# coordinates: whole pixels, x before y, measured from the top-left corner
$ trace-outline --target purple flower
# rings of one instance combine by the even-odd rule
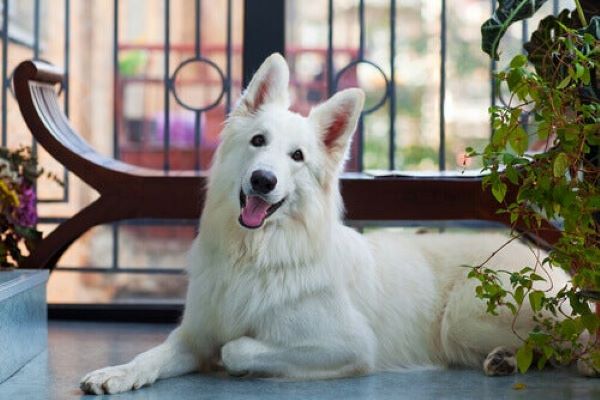
[[[26,184],[22,184],[19,189],[19,207],[15,211],[15,222],[21,226],[32,227],[37,223],[36,194],[32,185]]]

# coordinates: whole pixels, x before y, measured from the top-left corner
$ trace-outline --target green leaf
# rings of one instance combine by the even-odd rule
[[[525,55],[521,54],[519,54],[512,59],[510,65],[511,68],[518,68],[522,67],[527,64],[527,58]]]
[[[565,338],[569,339],[573,337],[577,334],[577,327],[573,319],[565,319],[565,320],[561,322],[561,333]]]
[[[560,90],[566,88],[569,84],[571,81],[571,77],[572,76],[568,75],[557,85],[556,89]]]
[[[518,286],[514,293],[515,302],[516,301],[518,305],[521,305],[524,299],[524,290],[523,286]]]
[[[583,75],[585,70],[583,66],[579,63],[576,63],[575,66],[575,76],[577,79],[581,79]]]
[[[508,86],[510,92],[515,92],[521,83],[522,83],[524,75],[523,70],[519,69],[512,69],[508,74],[507,78],[507,82]],[[520,113],[521,113],[521,109],[516,109],[512,111],[514,111]]]
[[[591,80],[591,78],[590,69],[586,68],[583,73],[582,79],[582,83],[587,86],[588,85],[590,84]]]
[[[553,173],[554,177],[563,177],[567,171],[569,164],[568,156],[564,153],[560,153],[556,158],[553,165]]]
[[[499,181],[499,182],[494,183],[492,186],[492,193],[495,198],[498,202],[502,202],[504,200],[507,190],[507,185],[504,183]]]
[[[515,212],[512,212],[510,216],[510,221],[511,225],[515,223],[518,219],[519,218],[519,214]]]
[[[517,126],[510,134],[509,138],[509,142],[511,146],[515,151],[518,155],[522,155],[527,149],[529,144],[528,141],[528,136],[526,131],[521,126]]]
[[[539,140],[546,140],[550,135],[552,128],[551,123],[548,121],[544,120],[538,124],[538,128],[537,132]]]
[[[530,276],[530,279],[533,281],[546,281],[546,279],[539,275],[534,273],[533,272]]]
[[[530,342],[534,344],[538,347],[542,347],[548,343],[552,340],[552,336],[544,332],[537,330],[533,329],[535,330],[529,333],[529,338]]]
[[[526,373],[531,365],[533,358],[533,349],[530,344],[526,344],[517,350],[516,356],[517,364],[518,368],[521,373]]]
[[[516,185],[518,182],[519,176],[516,170],[511,166],[509,167],[507,167],[505,171],[507,177],[511,183]]]
[[[547,0],[499,0],[497,8],[491,18],[486,21],[481,27],[482,39],[482,50],[495,60],[499,60],[498,50],[498,46],[501,39],[504,35],[511,24],[515,22],[532,16]]]
[[[591,333],[596,332],[596,331],[600,325],[600,320],[596,315],[592,314],[582,315],[581,319],[583,326]]]
[[[551,358],[554,353],[554,349],[550,346],[548,345],[544,345],[542,348],[543,353],[546,358],[549,359]]]
[[[533,291],[529,293],[529,299],[531,307],[534,312],[537,312],[541,310],[542,306],[542,302],[545,297],[544,292],[538,291]]]

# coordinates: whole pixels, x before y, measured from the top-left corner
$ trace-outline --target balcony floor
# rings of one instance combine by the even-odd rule
[[[282,382],[263,380],[239,380],[194,374],[158,382],[152,386],[114,397],[121,399],[334,399],[394,399],[405,398],[480,399],[484,398],[505,399],[600,399],[600,381],[578,377],[573,370],[551,370],[501,378],[487,378],[480,371],[458,370],[441,370],[404,373],[386,373],[362,378],[305,382]],[[0,399],[58,399],[62,400],[94,397],[83,396],[78,387],[79,378],[90,370],[127,361],[136,354],[160,342],[174,326],[170,325],[93,323],[50,321],[48,351],[44,352],[0,386]],[[514,383],[522,383],[526,386],[519,391],[513,388]]]

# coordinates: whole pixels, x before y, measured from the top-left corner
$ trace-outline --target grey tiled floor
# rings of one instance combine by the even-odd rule
[[[600,399],[600,381],[578,377],[572,370],[551,370],[502,378],[486,378],[480,371],[458,370],[441,370],[378,374],[369,377],[324,381],[298,382],[283,382],[264,380],[243,380],[195,374],[158,382],[154,385],[137,391],[115,396],[105,396],[96,398],[135,399],[323,399],[333,400],[356,399],[516,399]],[[79,377],[90,370],[127,361],[136,354],[160,342],[173,327],[169,325],[118,324],[96,323],[50,322],[48,350],[39,356],[0,386],[0,400],[27,399],[53,399],[66,400],[84,397],[78,388]],[[526,387],[518,391],[512,387],[516,383],[524,383]]]

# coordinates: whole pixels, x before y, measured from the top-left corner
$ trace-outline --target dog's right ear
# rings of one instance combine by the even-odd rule
[[[365,95],[361,89],[357,88],[349,88],[335,94],[330,99],[311,110],[309,117],[316,125],[319,131],[319,135],[327,153],[335,166],[339,168],[347,155],[352,135],[356,129],[358,120],[364,105]]]
[[[271,103],[278,103],[287,109],[290,105],[288,85],[289,85],[289,69],[285,60],[282,55],[278,53],[274,53],[266,59],[255,74],[232,113],[232,115],[248,115],[254,113],[260,109],[263,105]]]

